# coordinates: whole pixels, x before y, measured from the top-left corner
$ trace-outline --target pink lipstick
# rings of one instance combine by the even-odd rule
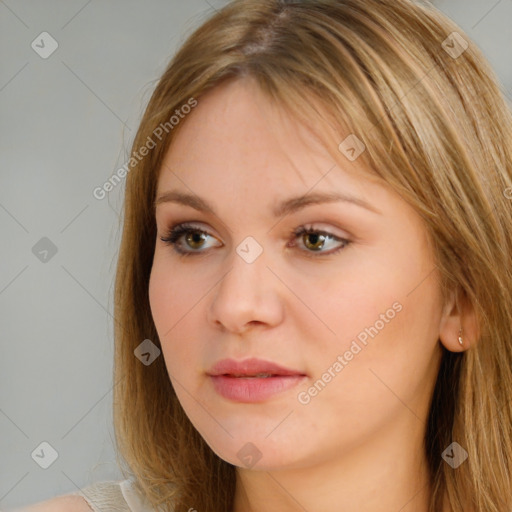
[[[226,399],[238,402],[252,403],[265,401],[273,396],[290,389],[302,382],[307,376],[301,371],[283,367],[273,362],[252,358],[241,361],[236,361],[232,359],[224,359],[215,364],[208,373],[217,392]]]

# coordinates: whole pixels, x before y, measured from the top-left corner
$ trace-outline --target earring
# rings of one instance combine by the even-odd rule
[[[461,346],[463,345],[462,332],[462,325],[459,332],[458,340]]]

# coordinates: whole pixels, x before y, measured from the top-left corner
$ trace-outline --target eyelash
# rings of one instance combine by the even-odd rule
[[[200,255],[207,251],[185,251],[179,247],[178,240],[185,234],[191,232],[211,236],[209,233],[190,224],[186,223],[182,223],[172,227],[166,232],[165,236],[160,237],[160,240],[166,244],[172,246],[175,252],[182,256],[188,257],[194,255]],[[352,242],[348,239],[336,236],[331,233],[321,230],[316,230],[306,226],[301,226],[290,232],[290,236],[295,239],[305,234],[314,234],[323,235],[345,244],[327,253],[323,252],[316,253],[312,251],[304,250],[307,257],[317,258],[321,256],[330,256],[335,254],[349,246]]]

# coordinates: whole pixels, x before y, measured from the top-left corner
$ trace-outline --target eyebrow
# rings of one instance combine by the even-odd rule
[[[382,213],[369,203],[357,197],[343,193],[324,193],[318,192],[301,196],[293,197],[285,200],[274,206],[272,212],[275,217],[280,217],[294,212],[311,205],[336,202],[344,202],[356,205],[378,214]],[[204,199],[196,195],[177,191],[167,191],[159,196],[154,202],[154,208],[163,203],[176,203],[188,206],[200,211],[216,215],[213,206]]]

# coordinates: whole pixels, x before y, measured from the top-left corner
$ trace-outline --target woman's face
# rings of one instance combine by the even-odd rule
[[[157,237],[149,287],[151,309],[171,382],[188,417],[212,449],[230,464],[258,469],[304,467],[347,455],[350,450],[395,430],[421,441],[441,353],[438,337],[442,315],[440,291],[426,232],[416,212],[391,190],[364,177],[361,159],[352,161],[340,153],[342,164],[338,165],[306,129],[272,106],[250,81],[240,79],[211,91],[184,121],[167,154],[159,177],[157,197],[170,192],[191,195],[210,205],[213,213],[174,200],[160,201],[156,208]],[[291,375],[253,378],[232,375],[279,374],[269,366],[243,366],[253,357],[291,370]],[[293,197],[312,199],[321,193],[356,197],[361,203],[347,201],[287,203]],[[163,240],[171,227],[184,223],[193,225],[175,241],[183,256]],[[212,368],[226,358],[242,364],[237,367]],[[293,235],[301,227],[311,228],[312,233]]]

